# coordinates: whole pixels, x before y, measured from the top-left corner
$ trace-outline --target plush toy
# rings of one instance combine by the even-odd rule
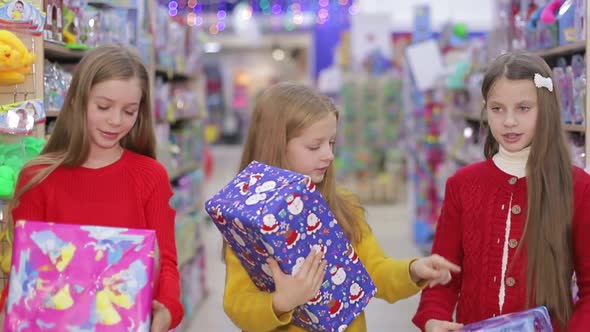
[[[10,85],[23,83],[25,79],[25,76],[31,72],[32,65],[35,60],[35,55],[29,52],[20,39],[10,31],[0,29],[0,85]]]
[[[555,23],[556,19],[556,15],[564,0],[551,0],[545,7],[541,14],[540,18],[542,22],[548,25]]]

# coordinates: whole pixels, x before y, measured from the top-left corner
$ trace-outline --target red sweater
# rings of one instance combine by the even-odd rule
[[[452,282],[447,285],[424,290],[413,322],[423,331],[427,321],[431,319],[453,321],[453,313],[456,305],[456,322],[468,324],[502,314],[526,310],[526,255],[515,255],[525,225],[527,206],[527,187],[525,178],[516,179],[500,170],[491,159],[461,169],[447,181],[445,197],[434,240],[432,252],[440,255],[461,266],[462,272],[453,276]],[[576,305],[573,317],[570,321],[568,331],[588,331],[590,326],[590,251],[587,246],[590,241],[590,175],[575,167],[573,172],[574,188],[573,249],[574,266],[581,298]],[[507,268],[505,276],[505,302],[500,313],[499,299],[503,252],[508,210],[512,194],[511,225]]]
[[[160,253],[160,270],[155,292],[155,299],[167,307],[172,317],[172,329],[179,324],[183,316],[183,308],[180,302],[180,284],[174,231],[175,211],[168,205],[172,192],[167,172],[156,160],[126,150],[118,161],[108,166],[97,169],[78,167],[73,168],[59,167],[39,184],[23,194],[18,207],[13,210],[13,220],[23,219],[78,224],[147,229],[155,230]],[[34,174],[33,168],[22,172],[17,188],[25,184]]]

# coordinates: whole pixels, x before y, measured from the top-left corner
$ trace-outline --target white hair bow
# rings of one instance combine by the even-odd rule
[[[534,82],[536,87],[539,88],[544,87],[548,89],[551,93],[553,90],[553,83],[551,77],[544,77],[541,75],[537,73],[535,73],[534,78]]]

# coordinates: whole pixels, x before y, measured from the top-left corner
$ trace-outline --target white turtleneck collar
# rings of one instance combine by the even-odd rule
[[[493,161],[497,167],[501,169],[502,171],[515,177],[522,178],[526,176],[526,166],[529,154],[530,154],[530,146],[521,150],[517,152],[510,152],[505,149],[500,145],[499,148],[499,152],[493,156]]]

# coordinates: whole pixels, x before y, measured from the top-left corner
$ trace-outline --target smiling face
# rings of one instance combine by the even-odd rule
[[[533,82],[529,80],[512,80],[502,77],[496,81],[490,90],[486,103],[486,109],[488,121],[492,135],[501,146],[506,150],[510,152],[517,152],[531,145],[534,136],[538,111],[537,95],[536,88]]]
[[[324,178],[326,172],[334,160],[334,147],[337,131],[337,120],[335,114],[329,112],[325,117],[301,131],[299,135],[289,140],[287,144],[287,161],[290,169],[295,172],[310,176],[313,182],[320,183]]]
[[[90,92],[87,108],[87,125],[91,143],[90,154],[100,151],[113,151],[113,153],[118,153],[120,146],[120,141],[128,134],[135,124],[137,119],[142,93],[138,79],[131,79],[129,80],[111,80],[96,84]]]

